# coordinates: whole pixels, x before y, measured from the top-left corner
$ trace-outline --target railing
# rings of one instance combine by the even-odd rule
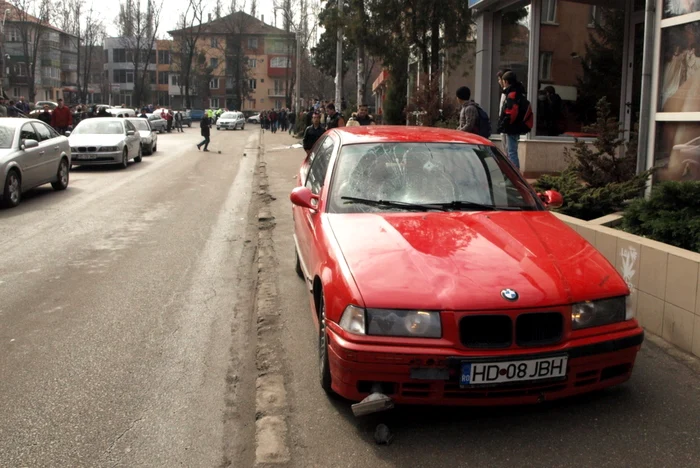
[[[277,97],[286,97],[286,94],[284,89],[268,89],[268,96]]]

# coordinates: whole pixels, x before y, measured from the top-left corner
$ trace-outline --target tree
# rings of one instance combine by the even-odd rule
[[[122,46],[125,50],[127,59],[133,67],[134,81],[134,88],[132,94],[132,104],[139,107],[147,103],[150,97],[151,85],[155,80],[154,71],[150,70],[148,66],[156,63],[155,44],[160,22],[163,0],[157,5],[155,0],[145,0],[145,12],[141,2],[135,3],[131,0],[127,0],[118,19],[118,25]]]
[[[180,92],[185,98],[185,108],[192,108],[191,94],[196,76],[195,58],[199,56],[199,43],[202,33],[204,10],[203,0],[189,0],[184,12],[180,16],[178,22],[179,30],[170,32],[174,38],[173,50],[171,55],[173,68],[179,72],[179,82]]]
[[[25,65],[28,84],[28,96],[29,102],[34,102],[36,95],[37,69],[37,63],[41,58],[42,42],[50,27],[50,20],[52,16],[52,5],[50,0],[16,0],[14,6],[11,10],[11,18],[15,21],[22,47],[22,61]]]

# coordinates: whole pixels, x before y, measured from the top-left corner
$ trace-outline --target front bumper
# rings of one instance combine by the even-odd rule
[[[370,352],[366,346],[345,340],[328,327],[329,361],[332,377],[332,387],[335,392],[350,400],[359,401],[369,395],[372,384],[378,382],[382,384],[383,393],[399,404],[457,405],[476,406],[529,404],[568,397],[620,384],[630,379],[636,356],[643,341],[643,330],[638,327],[630,330],[595,338],[588,338],[571,341],[565,349],[528,354],[511,354],[512,359],[545,357],[565,353],[569,355],[566,378],[547,381],[522,382],[502,385],[459,387],[460,365],[462,361],[487,361],[490,357],[482,355],[466,354],[462,351],[425,349],[415,347],[407,348],[404,353],[392,352],[392,347],[382,347],[384,352],[374,347]],[[435,380],[411,378],[411,369],[423,369],[448,372],[448,380],[442,380],[436,375]],[[504,354],[493,354],[493,360],[503,360]]]
[[[71,160],[71,165],[106,165],[117,164],[122,162],[122,153],[120,150],[119,152],[99,153],[95,153],[97,158],[91,159],[80,159],[81,155],[80,153],[73,154]]]

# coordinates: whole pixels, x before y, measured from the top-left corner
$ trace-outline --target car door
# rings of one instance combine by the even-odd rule
[[[39,147],[44,149],[44,153],[41,158],[37,172],[40,179],[37,183],[43,183],[48,182],[54,178],[58,171],[58,166],[61,154],[58,135],[43,122],[31,122],[39,139]]]
[[[299,253],[303,263],[308,272],[317,271],[317,264],[320,258],[318,251],[318,232],[320,220],[320,211],[299,207],[295,207],[294,218],[296,235],[299,246]],[[329,164],[334,148],[334,140],[328,135],[315,149],[315,154],[311,161],[304,183],[306,187],[310,189],[313,194],[320,196],[328,169]]]
[[[22,170],[22,183],[23,189],[34,187],[40,183],[41,177],[41,168],[45,153],[45,149],[40,144],[38,147],[22,150],[21,147],[25,140],[33,140],[40,141],[38,136],[31,122],[27,122],[22,127],[20,131],[19,150],[18,162]]]
[[[130,157],[135,157],[139,154],[140,146],[140,135],[133,124],[130,121],[126,120],[124,122],[127,135],[126,136],[126,140]],[[128,135],[128,132],[133,132],[133,135]]]

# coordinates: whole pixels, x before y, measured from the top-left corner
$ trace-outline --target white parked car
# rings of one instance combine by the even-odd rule
[[[157,142],[158,134],[151,126],[147,119],[139,118],[128,118],[127,120],[132,123],[140,135],[141,139],[141,149],[143,155],[151,155],[157,151]]]
[[[160,113],[147,113],[148,120],[153,130],[163,134],[167,129],[167,124],[166,120],[162,118]]]
[[[243,130],[245,126],[245,118],[243,112],[224,112],[216,121],[216,126],[217,130],[225,129],[223,130],[231,129],[235,130],[239,128]]]
[[[141,138],[135,127],[128,119],[120,118],[94,118],[80,121],[69,137],[73,165],[102,165],[117,164],[122,168],[127,168],[129,160],[133,159],[137,163],[142,161]]]
[[[260,122],[260,114],[254,114],[248,118],[248,122],[250,123],[259,124]]]
[[[19,204],[23,193],[32,188],[45,184],[50,183],[55,190],[65,190],[69,183],[69,171],[71,163],[71,154],[68,138],[59,134],[49,126],[39,120],[28,119],[1,118],[0,123],[0,176],[3,183],[0,195],[0,200],[5,207],[14,207]]]

